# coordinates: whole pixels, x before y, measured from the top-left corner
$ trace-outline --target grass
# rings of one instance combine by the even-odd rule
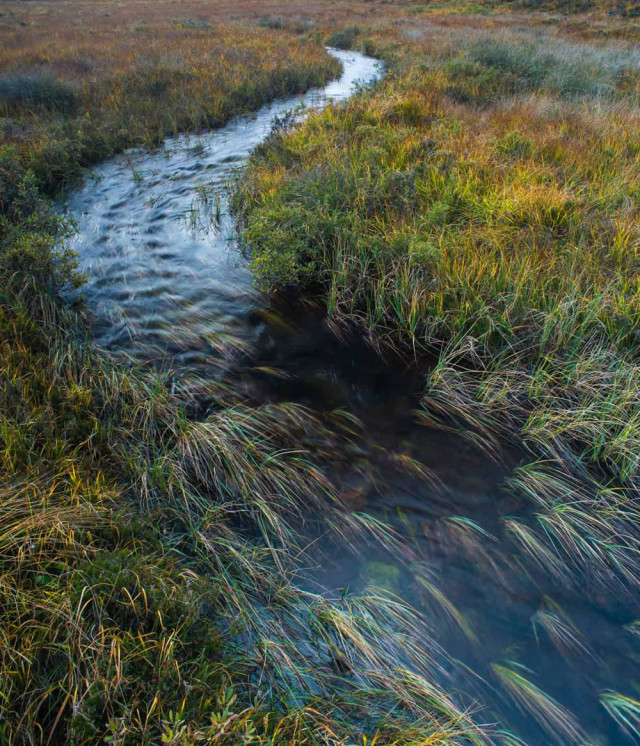
[[[618,721],[625,732],[632,737],[638,737],[640,734],[640,702],[615,692],[608,691],[603,693],[601,697],[602,704],[609,713]]]
[[[569,744],[580,744],[585,742],[585,736],[581,731],[578,724],[570,713],[557,702],[524,676],[522,672],[514,667],[495,664],[492,668],[495,675],[518,706],[532,715],[546,732],[547,736],[555,743]]]
[[[531,618],[537,638],[539,628],[546,632],[554,645],[563,655],[573,654],[580,655],[584,654],[593,656],[579,631],[559,606],[550,599],[545,599],[545,605]]]
[[[504,524],[523,549],[551,569],[589,571],[602,580],[612,575],[637,583],[638,516],[633,495],[638,486],[640,444],[637,351],[639,318],[638,291],[638,93],[640,62],[631,46],[580,41],[513,24],[488,36],[475,19],[466,26],[398,39],[397,32],[383,29],[369,39],[390,66],[389,77],[374,91],[365,91],[344,106],[327,109],[255,154],[236,188],[235,201],[259,285],[273,292],[291,283],[320,296],[330,316],[364,328],[382,347],[391,346],[418,360],[436,354],[438,363],[425,370],[424,416],[467,430],[490,450],[502,439],[518,438],[538,460],[519,472],[514,483],[540,508],[537,527]]]
[[[5,30],[0,61],[0,141],[4,147],[16,150],[25,168],[34,173],[41,187],[50,192],[64,187],[78,178],[82,168],[132,145],[156,146],[167,136],[186,130],[196,131],[220,125],[235,115],[252,110],[273,98],[306,90],[336,75],[340,66],[315,43],[301,44],[299,40],[268,30],[211,22],[196,18],[164,18],[165,7],[135,23],[129,17],[104,10],[98,26],[79,25],[69,18],[39,18],[37,24]],[[47,21],[59,29],[54,51],[51,47]]]
[[[422,628],[409,610],[382,593],[335,602],[297,590],[294,570],[311,532],[318,531],[351,535],[370,530],[364,517],[347,515],[321,471],[322,453],[309,442],[322,442],[327,459],[345,447],[307,412],[292,405],[252,407],[223,385],[189,380],[177,385],[153,374],[116,367],[86,342],[82,321],[52,296],[16,272],[4,275],[0,344],[3,379],[1,429],[3,525],[0,535],[2,633],[0,705],[6,743],[155,743],[169,737],[181,744],[214,737],[225,743],[333,743],[367,734],[384,743],[395,743],[403,732],[449,744],[470,735],[480,741],[467,717],[427,679],[412,678],[406,666],[430,676]],[[205,397],[209,414],[194,420],[193,406]]]
[[[520,570],[532,579],[550,578],[582,597],[600,592],[635,598],[639,581],[640,402],[638,398],[639,152],[640,60],[619,26],[597,36],[551,22],[546,27],[503,16],[500,29],[494,17],[433,17],[366,29],[351,44],[373,50],[387,62],[387,77],[377,86],[279,136],[255,153],[235,186],[235,206],[258,284],[269,292],[295,289],[319,302],[333,322],[360,328],[382,352],[392,348],[421,369],[424,383],[420,418],[460,432],[498,459],[503,445],[516,443],[526,459],[507,481],[516,498],[530,501],[525,517],[502,516],[497,538],[511,541]],[[492,666],[499,693],[545,730],[544,738],[563,744],[589,741],[575,717],[535,683],[535,674],[512,662]],[[594,655],[584,637],[558,605],[548,598],[531,620],[540,645],[552,644],[568,662]],[[471,524],[448,524],[477,567],[499,578],[491,542]],[[605,711],[631,739],[638,736],[637,703],[626,694],[606,691],[599,696]],[[440,589],[422,583],[443,614],[465,631],[466,622]]]
[[[68,113],[74,109],[77,103],[76,95],[71,85],[50,76],[16,74],[12,76],[7,76],[0,81],[0,99],[6,111],[15,110],[22,108],[40,108],[50,111]]]
[[[386,60],[390,74],[377,91],[363,90],[350,104],[310,118],[302,128],[283,128],[256,154],[235,198],[259,280],[268,290],[292,283],[321,292],[332,316],[367,327],[381,347],[391,345],[412,357],[436,349],[439,363],[426,373],[423,415],[469,431],[490,450],[504,438],[521,437],[536,459],[513,475],[511,487],[531,497],[534,525],[507,518],[502,529],[533,563],[571,584],[585,568],[603,582],[635,583],[637,567],[637,326],[637,96],[639,76],[632,8],[595,3],[589,20],[550,18],[547,11],[576,6],[549,2],[541,15],[489,2],[420,7],[358,2],[293,4],[188,1],[177,16],[172,2],[78,2],[0,4],[0,458],[0,742],[10,744],[102,743],[339,744],[463,744],[516,739],[481,728],[434,681],[439,675],[425,623],[386,589],[333,600],[301,590],[295,577],[312,537],[328,533],[345,544],[364,532],[393,549],[394,537],[383,525],[346,509],[325,475],[327,463],[350,459],[349,428],[296,406],[246,401],[231,385],[118,365],[92,346],[80,309],[68,308],[59,293],[83,282],[63,241],[72,229],[47,200],[78,180],[84,167],[132,145],[155,146],[171,133],[207,129],[274,98],[321,84],[338,71],[321,44],[361,48]],[[580,726],[514,664],[493,667],[503,691],[554,737],[575,742]],[[561,649],[582,652],[582,638],[562,611],[550,602],[531,621]],[[419,562],[413,569],[433,606],[472,639],[474,631]],[[637,734],[639,703],[615,692],[602,692],[601,704],[626,731]],[[490,568],[482,527],[454,516],[446,527]]]

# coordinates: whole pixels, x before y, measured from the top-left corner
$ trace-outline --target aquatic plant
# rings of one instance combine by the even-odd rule
[[[564,655],[571,653],[582,655],[593,655],[589,649],[581,634],[560,607],[547,597],[542,608],[533,616],[532,621],[537,636],[538,627],[544,629],[558,650]]]
[[[625,732],[632,737],[636,737],[640,736],[640,702],[631,698],[609,690],[601,695],[601,701],[606,710],[619,722]]]
[[[495,664],[492,667],[495,675],[503,685],[505,689],[519,706],[533,715],[547,734],[554,742],[564,744],[579,744],[584,743],[586,739],[574,717],[562,706],[528,679],[512,663],[512,667]]]

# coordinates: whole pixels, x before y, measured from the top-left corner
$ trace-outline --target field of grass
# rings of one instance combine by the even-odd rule
[[[523,470],[520,479],[535,503],[540,528],[536,538],[514,526],[514,539],[540,549],[540,561],[591,570],[598,576],[620,573],[637,583],[640,518],[634,494],[640,483],[640,406],[637,357],[640,319],[640,149],[640,55],[630,42],[579,39],[552,26],[502,17],[502,23],[456,19],[456,24],[427,21],[383,27],[353,36],[348,42],[386,58],[390,73],[374,91],[365,91],[346,106],[326,110],[295,130],[278,135],[256,153],[237,187],[235,199],[258,282],[269,291],[293,284],[319,294],[332,317],[365,328],[377,345],[397,348],[418,359],[436,353],[437,365],[425,369],[424,416],[466,429],[489,449],[499,440],[523,442],[538,462]]]
[[[513,522],[512,535],[554,571],[570,563],[637,578],[637,510],[629,495],[638,486],[639,414],[635,350],[638,322],[638,101],[640,58],[628,41],[638,37],[631,4],[595,7],[593,17],[565,17],[578,6],[543,3],[541,15],[506,2],[431,4],[320,1],[303,5],[263,2],[49,2],[0,2],[0,641],[0,742],[8,744],[108,743],[113,744],[468,744],[488,739],[430,678],[429,637],[419,618],[385,592],[331,602],[297,588],[295,570],[310,534],[354,535],[385,530],[344,508],[323,470],[326,461],[349,457],[348,423],[323,422],[301,407],[245,401],[231,386],[119,366],[92,346],[80,308],[69,308],[59,293],[82,282],[63,241],[72,229],[48,201],[76,182],[85,167],[132,145],[155,146],[170,134],[216,126],[271,99],[323,83],[339,71],[321,45],[357,46],[386,60],[390,74],[380,87],[274,138],[256,154],[235,196],[259,282],[270,289],[293,283],[321,291],[331,315],[365,326],[381,346],[392,345],[410,356],[438,350],[439,362],[426,376],[424,415],[474,430],[489,448],[499,438],[517,437],[550,463],[522,469],[517,478],[539,507],[540,537]],[[617,718],[636,717],[634,706],[611,694],[606,704]],[[517,680],[502,668],[498,674],[519,692]]]
[[[337,63],[324,54],[320,44],[301,44],[297,38],[256,26],[246,28],[186,17],[166,18],[162,12],[122,17],[118,6],[93,4],[94,20],[87,19],[82,11],[60,18],[57,2],[42,6],[4,31],[0,65],[0,140],[4,149],[13,148],[44,189],[61,188],[78,177],[82,168],[132,145],[154,146],[176,132],[214,127],[269,100],[316,86],[338,71]]]

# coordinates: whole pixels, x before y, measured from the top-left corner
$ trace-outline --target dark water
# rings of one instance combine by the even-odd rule
[[[461,435],[425,425],[417,415],[421,380],[416,370],[396,359],[382,360],[360,336],[338,339],[317,312],[284,307],[277,309],[288,324],[273,324],[259,341],[254,362],[286,372],[288,377],[272,380],[262,393],[274,399],[298,401],[318,409],[341,407],[355,413],[363,424],[363,452],[371,464],[365,475],[344,474],[343,492],[352,508],[385,520],[397,529],[407,547],[405,561],[384,552],[378,544],[363,544],[354,559],[353,547],[326,546],[311,578],[323,587],[359,591],[370,584],[387,589],[426,613],[435,640],[451,657],[447,670],[452,679],[442,683],[449,691],[453,682],[470,708],[480,702],[477,722],[496,724],[495,743],[504,743],[496,731],[507,728],[529,744],[631,744],[639,740],[623,732],[600,703],[601,693],[611,689],[637,700],[640,693],[640,638],[627,628],[640,614],[637,592],[617,585],[610,589],[578,575],[564,584],[536,568],[505,535],[504,519],[516,518],[526,523],[533,513],[529,499],[507,488],[506,482],[516,466],[529,460],[517,445],[506,444],[492,457]],[[575,718],[579,734],[541,726],[549,714],[537,718],[507,692],[491,665],[497,664],[511,669],[543,691]],[[565,620],[573,637],[554,640],[540,622],[547,612]],[[403,466],[402,459],[409,457],[428,469],[429,475],[417,476]]]
[[[83,291],[93,316],[95,340],[108,350],[216,376],[222,347],[237,346],[245,350],[247,384],[267,399],[294,400],[322,410],[344,407],[363,420],[362,459],[369,468],[338,476],[349,506],[389,520],[406,540],[406,559],[388,555],[378,546],[360,546],[357,561],[348,547],[327,546],[309,583],[357,591],[369,583],[387,588],[427,613],[435,638],[451,656],[450,673],[468,704],[473,697],[481,707],[476,720],[508,727],[528,744],[633,744],[599,702],[600,693],[609,689],[640,699],[640,636],[624,628],[640,617],[639,599],[619,588],[592,587],[587,578],[564,585],[537,569],[504,537],[504,518],[527,518],[532,509],[527,499],[505,488],[505,481],[524,456],[506,444],[494,459],[463,437],[419,422],[416,416],[421,381],[417,370],[398,360],[382,360],[360,336],[337,337],[318,312],[298,305],[273,307],[252,288],[251,275],[238,249],[223,187],[234,170],[269,133],[273,120],[301,102],[315,107],[350,96],[354,81],[372,82],[379,73],[374,60],[352,52],[334,52],[344,63],[344,76],[324,89],[276,103],[207,135],[174,138],[158,152],[133,151],[101,165],[68,202],[79,229],[74,245],[88,279]],[[491,664],[503,665],[525,677],[574,715],[583,733],[573,735],[552,725],[547,727],[505,687]],[[429,476],[419,476],[404,466],[410,457],[429,469]],[[563,619],[565,634],[550,634],[543,621]],[[262,376],[255,369],[271,367],[287,373],[285,378]]]

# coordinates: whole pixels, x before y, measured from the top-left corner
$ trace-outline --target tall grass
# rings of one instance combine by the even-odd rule
[[[548,460],[549,468],[532,465],[517,477],[518,486],[541,507],[536,528],[509,521],[507,528],[526,553],[560,576],[589,570],[602,580],[613,575],[636,584],[639,524],[632,493],[638,488],[640,446],[637,351],[639,317],[638,272],[638,92],[640,61],[631,47],[579,43],[519,28],[486,37],[472,26],[432,34],[421,41],[402,41],[382,31],[372,41],[390,59],[391,73],[378,89],[315,116],[255,156],[237,185],[235,201],[259,283],[272,291],[290,283],[321,290],[329,315],[366,327],[381,345],[391,345],[414,357],[436,352],[439,361],[427,373],[423,404],[426,416],[467,430],[490,449],[503,439],[518,437],[534,456]]]
[[[60,743],[108,740],[120,743],[155,742],[176,731],[197,740],[224,731],[229,744],[244,736],[247,743],[333,743],[367,734],[389,744],[409,733],[437,744],[483,740],[469,720],[435,684],[428,639],[416,616],[396,600],[381,593],[333,601],[297,589],[294,576],[309,539],[316,531],[348,536],[377,530],[362,516],[348,514],[321,472],[323,453],[334,458],[343,445],[306,411],[291,405],[253,407],[226,386],[193,380],[176,383],[140,370],[116,367],[86,342],[82,322],[54,298],[13,273],[6,278],[1,300],[2,414],[0,421],[3,520],[0,542],[2,626],[0,696],[4,739],[8,743]],[[193,419],[193,405],[208,400],[208,415]]]

